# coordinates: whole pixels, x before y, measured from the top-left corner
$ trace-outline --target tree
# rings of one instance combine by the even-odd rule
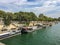
[[[59,16],[58,21],[60,21],[60,17]]]
[[[54,18],[48,17],[43,14],[40,14],[38,20],[41,21],[54,21],[58,19]]]
[[[5,17],[6,13],[5,11],[0,10],[0,17],[3,17],[1,18]]]
[[[6,13],[6,15],[3,20],[4,20],[4,24],[7,26],[8,24],[9,26],[11,22],[11,18],[12,18],[10,14],[11,13]]]
[[[1,16],[4,20],[4,24],[7,25],[8,25],[12,22],[10,21],[17,21],[21,22],[28,23],[31,21],[55,21],[60,20],[60,16],[57,20],[57,18],[54,18],[48,17],[43,14],[40,14],[38,17],[34,14],[36,13],[30,12],[21,12],[23,11],[13,13],[11,12],[7,12],[0,10],[0,18]]]

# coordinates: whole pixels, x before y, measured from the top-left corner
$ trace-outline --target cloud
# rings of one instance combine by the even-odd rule
[[[30,2],[27,0],[19,0],[15,2],[12,3],[20,6],[23,5],[38,5],[40,3],[36,2]]]
[[[47,15],[48,16],[53,16],[54,15],[57,17],[60,16],[59,13],[60,15],[59,11],[60,13],[60,0],[1,0],[0,3],[0,9],[7,11],[17,12],[18,11],[25,11],[29,12],[27,11],[31,12],[29,11],[33,12],[38,15],[41,13],[43,13]],[[58,13],[58,16],[56,16],[57,15]]]
[[[17,1],[18,0],[0,0],[0,3],[9,3]]]

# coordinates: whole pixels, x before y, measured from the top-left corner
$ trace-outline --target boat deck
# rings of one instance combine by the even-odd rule
[[[0,42],[0,45],[6,45],[4,44]]]

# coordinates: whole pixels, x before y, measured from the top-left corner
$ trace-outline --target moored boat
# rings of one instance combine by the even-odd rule
[[[28,32],[27,33],[27,28],[25,27],[24,26],[21,30],[21,34],[27,34]]]

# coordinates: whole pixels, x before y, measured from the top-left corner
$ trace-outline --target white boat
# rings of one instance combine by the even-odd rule
[[[36,27],[38,26],[33,26],[32,28],[33,30],[38,28]]]
[[[4,33],[0,34],[0,36],[6,35],[11,33],[9,32]]]

